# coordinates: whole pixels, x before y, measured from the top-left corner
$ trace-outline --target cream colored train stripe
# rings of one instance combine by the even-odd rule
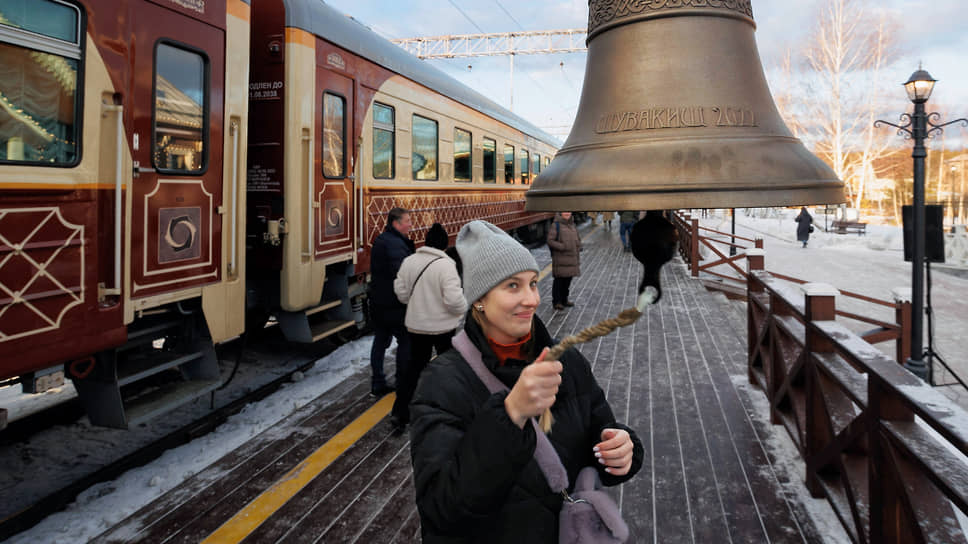
[[[395,399],[395,393],[385,396],[284,476],[274,485],[265,491],[204,540],[203,544],[239,543],[294,496],[389,413]]]

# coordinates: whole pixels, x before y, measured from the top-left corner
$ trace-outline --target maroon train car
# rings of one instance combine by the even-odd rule
[[[524,191],[554,153],[558,142],[537,128],[415,58],[317,0],[22,0],[3,3],[0,13],[0,379],[34,393],[70,378],[93,423],[124,428],[213,390],[221,381],[214,347],[274,318],[291,342],[310,342],[362,325],[370,245],[393,205],[413,210],[415,240],[436,220],[454,236],[464,222],[481,217],[510,230],[540,235],[548,215],[524,212]]]

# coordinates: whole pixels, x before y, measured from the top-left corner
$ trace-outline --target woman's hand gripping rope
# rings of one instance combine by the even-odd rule
[[[563,367],[559,361],[550,359],[546,356],[550,348],[546,347],[533,364],[528,365],[523,369],[514,386],[505,398],[505,408],[511,420],[522,429],[530,418],[538,416],[547,411],[555,401],[558,388],[561,382],[561,372]]]
[[[620,327],[628,326],[636,321],[643,313],[646,307],[655,302],[657,291],[649,285],[639,296],[635,307],[622,310],[616,317],[607,319],[585,329],[574,335],[566,337],[558,344],[543,352],[536,361],[557,361],[568,348],[608,334]],[[546,433],[550,432],[553,421],[549,406],[541,415],[539,421],[540,428]]]

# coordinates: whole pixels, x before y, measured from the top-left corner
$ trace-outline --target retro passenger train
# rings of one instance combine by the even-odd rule
[[[484,218],[506,229],[542,230],[549,215],[524,212],[524,191],[557,150],[554,138],[374,34],[318,0],[7,0],[0,2],[0,384],[22,383],[26,391],[40,391],[66,376],[73,382],[93,424],[124,428],[213,390],[221,380],[214,347],[274,318],[291,342],[312,342],[362,323],[370,244],[384,227],[388,210],[397,205],[413,211],[415,239],[436,220],[453,236],[470,219]]]

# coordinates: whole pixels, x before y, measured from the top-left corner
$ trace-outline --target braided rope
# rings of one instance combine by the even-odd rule
[[[566,350],[578,344],[587,342],[595,338],[607,335],[620,327],[628,326],[636,321],[643,313],[635,308],[628,308],[623,310],[615,317],[604,320],[573,335],[567,337],[550,349],[545,358],[550,361],[558,360]]]
[[[654,288],[651,288],[640,296],[637,307],[624,309],[615,317],[604,320],[595,325],[584,329],[578,333],[567,337],[550,349],[543,360],[552,361],[558,360],[567,349],[574,346],[611,333],[618,328],[630,325],[641,317],[646,306],[652,303],[656,297]],[[553,423],[553,418],[549,408],[539,417],[539,425],[544,433],[549,433]]]

